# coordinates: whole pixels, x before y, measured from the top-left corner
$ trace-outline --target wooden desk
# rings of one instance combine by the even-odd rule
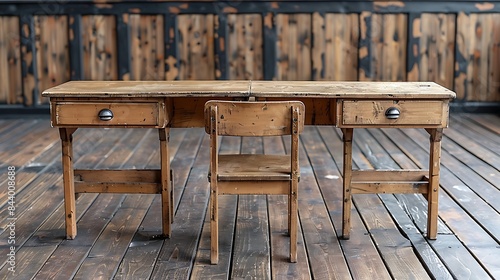
[[[169,127],[204,127],[203,108],[205,102],[212,99],[225,100],[246,100],[252,98],[259,100],[301,100],[306,106],[306,125],[331,125],[341,128],[343,133],[344,151],[343,177],[344,181],[343,218],[343,237],[349,239],[351,199],[352,193],[422,193],[428,200],[428,218],[427,237],[435,240],[437,232],[439,176],[442,130],[448,126],[449,100],[455,97],[455,93],[432,82],[341,82],[307,81],[139,81],[73,81],[54,87],[43,92],[43,96],[50,97],[52,125],[59,128],[62,145],[62,152],[67,238],[72,239],[76,236],[75,193],[90,192],[134,193],[159,193],[162,197],[163,234],[170,237],[173,218],[172,187],[168,147]],[[72,134],[79,127],[132,127],[155,128],[159,130],[161,170],[74,170],[72,154]],[[382,128],[424,128],[430,133],[430,157],[429,170],[352,170],[352,140],[354,128]]]

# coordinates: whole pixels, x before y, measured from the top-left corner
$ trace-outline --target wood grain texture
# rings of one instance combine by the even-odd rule
[[[276,80],[311,80],[311,74],[311,18],[311,14],[278,14],[276,17],[277,40],[276,42],[277,60],[276,71]]]
[[[376,245],[380,248],[380,252],[392,276],[397,279],[431,279],[424,267],[419,261],[415,253],[412,249],[409,240],[400,235],[399,231],[379,198],[375,195],[358,195],[355,199],[356,204]]]
[[[378,14],[367,12],[363,12],[360,16],[360,20],[361,40],[365,40],[370,41],[368,45],[361,48],[359,52],[359,60],[367,59],[367,68],[360,68],[359,80],[364,81],[368,80],[377,81],[406,81],[406,60],[407,38],[407,16],[404,14]]]
[[[317,80],[342,81],[353,81],[358,79],[358,48],[359,26],[359,15],[355,14],[326,14],[314,13],[312,17],[312,36],[313,40],[312,47],[312,79]]]
[[[211,121],[210,117],[214,117],[217,124],[218,135],[247,136],[271,136],[288,135],[292,134],[292,129],[291,125],[293,120],[292,114],[292,110],[299,110],[300,114],[298,118],[299,123],[296,132],[300,134],[303,130],[304,116],[305,107],[303,103],[296,101],[268,102],[238,102],[216,101],[210,101],[205,104],[205,132],[212,133],[210,125]],[[217,115],[211,115],[209,111],[217,107]]]
[[[259,80],[263,80],[263,35],[262,16],[258,14],[231,14],[227,16],[229,29],[227,41],[228,47],[229,75],[229,79],[236,80],[246,79]]]
[[[488,130],[497,134],[497,135],[500,134],[500,129],[497,124],[497,120],[496,118],[492,118],[487,115],[483,115],[479,114],[480,115],[467,115],[467,119],[468,118],[474,121],[483,129],[484,129]]]
[[[346,82],[324,81],[201,81],[156,81],[152,82],[138,81],[71,81],[44,91],[41,95],[49,97],[76,97],[80,98],[95,97],[103,98],[160,97],[170,97],[185,98],[193,100],[197,97],[212,97],[223,98],[228,97],[239,98],[252,96],[258,98],[293,97],[298,99],[311,97],[316,98],[345,98],[368,99],[451,99],[455,97],[455,93],[433,82]]]
[[[84,80],[118,80],[117,63],[117,56],[116,51],[118,43],[116,39],[116,21],[114,16],[92,15],[82,16],[82,27],[83,61],[84,67],[83,76]]]
[[[16,17],[0,17],[0,104],[22,104],[23,102],[22,82],[21,71],[20,46],[20,40],[19,19]]]
[[[112,102],[108,103],[96,102],[62,102],[52,103],[54,110],[52,125],[57,126],[72,127],[98,126],[135,127],[133,126],[144,127],[154,127],[158,128],[165,127],[164,102],[153,102],[130,102],[126,103]],[[109,120],[100,120],[99,115],[102,110],[111,110],[113,117]]]
[[[39,92],[70,80],[70,63],[68,41],[68,16],[34,16],[35,23],[36,47],[37,55],[36,57],[37,61],[38,85]],[[43,97],[39,97],[38,102],[48,104],[48,98]]]
[[[334,223],[337,236],[341,236],[342,210],[342,185],[341,174],[339,170],[343,168],[343,162],[340,160],[343,155],[341,137],[338,132],[330,127],[317,127],[318,133],[314,133],[314,129],[307,129],[302,138],[307,149],[313,169],[319,181],[325,201],[329,209],[332,222]],[[357,210],[353,207],[351,211],[351,231],[349,240],[339,240],[344,253],[346,261],[349,266],[353,279],[390,279],[389,273],[376,247],[366,229]],[[325,146],[317,144],[320,139],[329,139],[325,142]]]
[[[414,251],[409,249],[411,246],[408,239],[400,234],[393,220],[389,215],[381,199],[382,195],[358,195],[354,197],[354,201],[376,245],[380,247],[380,252],[384,260],[389,271],[394,278],[405,278],[428,279],[430,277],[422,264],[417,262],[418,256]],[[381,146],[373,139],[367,139],[362,135],[354,138],[355,153],[361,152],[365,155],[366,159],[355,156],[353,158],[354,162],[362,169],[366,169],[370,167],[377,169],[395,168],[399,167],[390,156],[388,153],[381,153]]]
[[[301,145],[299,157],[300,159],[301,177],[299,195],[299,205],[300,223],[304,237],[304,243],[308,252],[311,275],[313,279],[350,279],[351,275],[348,265],[345,259],[332,223],[330,219],[329,212],[325,204],[319,202],[324,200],[309,161],[307,160],[306,145]]]
[[[409,64],[408,81],[433,81],[448,88],[453,88],[454,71],[455,25],[455,20],[456,16],[453,14],[430,14],[426,13],[413,19],[409,36],[415,43],[410,46],[408,56],[414,58],[413,65]]]
[[[198,153],[188,177],[182,197],[183,197],[178,206],[174,224],[172,228],[172,236],[165,241],[157,258],[151,278],[169,279],[173,278],[186,279],[191,271],[190,269],[196,255],[196,250],[198,246],[209,195],[209,188],[206,176],[206,172],[209,161],[209,157],[208,153]],[[199,136],[202,140],[196,151],[208,151],[209,147],[209,143],[208,138],[203,138]],[[195,215],[191,214],[198,213]]]
[[[451,127],[445,131],[442,148],[439,236],[434,242],[425,238],[427,202],[421,195],[379,195],[371,206],[365,210],[364,204],[356,205],[351,214],[351,240],[340,240],[342,182],[338,168],[342,166],[342,142],[337,129],[326,126],[317,127],[307,126],[302,135],[301,171],[299,219],[304,239],[298,238],[298,263],[290,264],[287,259],[288,244],[285,197],[267,198],[267,205],[270,242],[270,277],[366,279],[390,279],[407,272],[419,262],[431,278],[441,279],[498,278],[498,258],[499,222],[498,180],[484,178],[486,169],[493,170],[494,158],[488,150],[474,150],[485,140],[497,144],[500,120],[498,116],[457,114]],[[217,266],[209,265],[209,242],[206,213],[208,202],[206,171],[209,160],[207,138],[202,129],[171,129],[172,167],[175,171],[177,200],[179,205],[171,239],[161,240],[156,236],[161,232],[161,207],[159,195],[136,208],[125,209],[124,196],[82,194],[76,203],[79,234],[75,240],[65,242],[62,200],[60,148],[56,129],[50,129],[47,120],[0,120],[0,150],[4,161],[11,162],[12,156],[21,155],[15,166],[18,186],[23,189],[16,196],[18,215],[16,229],[19,278],[54,278],[71,279],[80,270],[81,275],[89,275],[93,271],[102,271],[104,278],[156,278],[172,277],[197,279],[201,277],[222,279],[231,278],[234,249],[233,245],[235,229],[239,225],[235,218],[237,203],[237,196],[224,196],[232,199],[220,204],[221,218],[225,221],[220,233],[225,253]],[[82,169],[101,167],[118,168],[141,167],[152,158],[147,168],[159,168],[157,130],[134,129],[84,130],[75,131],[75,165]],[[393,166],[394,162],[402,168],[426,168],[428,163],[428,133],[422,130],[379,129],[359,130],[355,132],[354,156],[358,168]],[[139,225],[120,231],[123,235],[117,239],[101,234],[107,228],[116,230],[118,211],[128,211],[133,216],[140,212],[143,219]],[[90,252],[103,252],[102,248],[113,248],[102,265],[81,267]],[[404,251],[407,255],[411,250],[417,258],[403,266],[394,268],[393,255]],[[284,139],[277,139],[275,144],[263,143],[265,153],[283,154]],[[221,150],[240,151],[239,139],[222,138]],[[377,228],[369,228],[360,219],[371,220],[373,210],[391,215],[375,221]],[[5,264],[0,270],[0,279],[12,277]],[[463,134],[466,138],[454,138],[472,125],[477,129]],[[14,150],[13,142],[27,143],[36,142],[33,146],[20,145]],[[161,247],[167,248],[161,260],[157,262]],[[33,141],[48,133],[53,136],[40,141]],[[261,141],[255,141],[251,151],[257,151]],[[135,235],[129,243],[123,242],[131,233]],[[0,234],[0,240],[7,240],[8,232]],[[0,211],[5,211],[5,199],[1,200]],[[6,212],[1,212],[0,217],[5,225]],[[395,239],[383,240],[388,233]],[[7,179],[0,173],[0,184]],[[463,125],[455,119],[468,120]],[[6,246],[0,247],[0,253],[4,254]],[[122,255],[121,263],[117,265],[118,255]],[[355,202],[362,195],[354,195]],[[266,197],[258,197],[265,203]],[[145,206],[149,212],[144,216]],[[488,152],[488,157],[479,157]]]
[[[110,224],[118,212],[129,211],[134,210],[126,207],[122,208],[120,206],[127,200],[125,195],[110,194],[97,197],[88,212],[80,219],[78,224],[81,235],[72,242],[62,241],[63,245],[57,247],[56,252],[61,252],[61,257],[51,258],[52,261],[47,263],[41,270],[40,275],[44,275],[45,278],[49,277],[73,278],[84,261],[92,249],[92,245],[99,241],[105,227]],[[131,155],[144,137],[144,133],[133,133],[132,129],[124,130],[117,129],[113,131],[97,133],[88,139],[91,141],[96,138],[96,154],[93,156],[87,153],[77,159],[77,163],[84,168],[99,168],[103,166],[111,168],[132,168],[129,160],[133,158]],[[109,267],[109,263],[113,263],[113,258],[109,256],[117,252],[110,250],[107,254],[107,259],[102,262],[102,266],[96,265],[90,267],[89,271],[83,271],[83,274],[92,274],[96,271],[101,271],[106,274],[105,269]],[[118,242],[106,245],[109,248],[116,248],[116,245],[127,239],[120,238],[121,233],[126,238],[127,233],[126,229],[124,234],[121,228],[111,230],[117,233],[118,238],[107,238],[103,236],[102,241],[111,239]],[[115,221],[113,227],[118,223],[128,224],[128,219],[124,217],[123,221]],[[73,262],[66,257],[71,254],[79,261]],[[77,139],[83,140],[88,135],[83,133]],[[87,261],[92,262],[94,258],[91,258]],[[138,218],[135,215],[129,219]],[[74,147],[78,148],[79,144]]]
[[[432,126],[447,127],[447,121],[443,123],[443,117],[446,121],[448,119],[442,116],[448,114],[447,110],[443,108],[442,102],[436,101],[416,101],[412,102],[402,101],[398,102],[390,101],[384,101],[344,100],[342,103],[342,108],[338,108],[339,120],[339,126],[346,127],[350,127],[362,125],[383,126],[408,126],[419,127],[420,125],[427,126]],[[396,119],[390,119],[384,114],[391,108],[396,108],[400,114]]]
[[[6,47],[0,50],[0,104],[7,104],[10,110],[21,103],[29,108],[48,104],[39,94],[48,87],[69,80],[170,80],[217,79],[367,81],[432,81],[459,92],[458,106],[472,107],[474,102],[488,103],[488,107],[500,101],[500,71],[496,65],[500,63],[500,14],[497,5],[459,1],[459,5],[429,5],[425,2],[385,1],[380,2],[338,1],[329,2],[319,1],[265,2],[219,2],[215,1],[146,3],[89,3],[83,7],[77,2],[66,3],[68,6],[45,4],[40,7],[47,14],[34,13],[34,8],[15,2],[2,4],[2,37],[10,36],[14,39],[0,39]]]
[[[114,279],[147,279],[153,270],[156,259],[163,243],[161,238],[162,228],[161,224],[162,218],[161,196],[155,196],[148,210],[129,245],[127,251],[124,255]],[[160,164],[159,160],[159,155],[156,147],[158,147],[158,134],[156,130],[147,130],[148,135],[135,152],[133,162],[142,162],[146,168],[158,168]],[[169,151],[172,158],[176,155],[181,157],[186,156],[185,164],[192,164],[192,158],[187,155],[198,150],[192,145],[199,145],[199,139],[194,139],[190,137],[193,141],[188,138],[184,138],[187,132],[174,133],[169,142]],[[183,189],[185,182],[185,176],[180,176],[176,182],[177,186],[176,191]],[[186,146],[180,148],[188,150],[182,154],[177,154],[178,148],[184,139]],[[175,170],[181,171],[183,167],[179,166],[180,168]],[[177,193],[177,199],[180,195],[182,191]],[[174,174],[184,173],[178,172]]]
[[[500,101],[500,69],[497,67],[500,62],[500,51],[499,47],[500,41],[500,14],[471,14],[459,13],[457,17],[457,46],[455,62],[455,88],[459,99],[463,101],[489,101],[496,102]]]
[[[211,251],[210,248],[210,211],[207,211],[199,245],[196,259],[191,276],[192,279],[206,278],[215,279],[228,279],[230,275],[230,267],[232,256],[232,251],[235,231],[237,210],[238,196],[234,195],[227,195],[219,197],[219,223],[224,226],[219,228],[219,246],[220,248],[218,265],[206,265],[209,263]],[[222,137],[221,142],[220,154],[230,154],[239,153],[241,146],[241,137]]]
[[[265,197],[260,195],[243,195],[238,197],[238,202],[236,218],[236,223],[232,262],[232,270],[231,277],[241,279],[250,277],[254,277],[260,279],[271,279],[270,253],[269,234],[269,222],[266,218],[268,215],[268,207]],[[263,138],[258,138],[242,137],[241,144],[241,153],[250,154],[259,154],[263,153]]]
[[[426,201],[423,207],[419,207],[415,204],[425,199],[418,199],[421,195],[409,195],[403,194],[401,195],[380,195],[381,199],[400,229],[404,232],[415,248],[416,252],[426,268],[431,272],[434,277],[442,279],[452,279],[448,269],[439,258],[436,258],[437,254],[425,240],[425,238],[420,232],[418,226],[412,225],[415,221],[422,225],[426,224],[424,220],[417,217],[426,216],[421,213],[427,212]],[[409,157],[401,153],[401,149],[395,145],[408,145],[411,139],[402,139],[393,136],[400,134],[391,129],[385,138],[380,129],[364,131],[361,136],[365,139],[373,139],[381,145],[370,145],[375,148],[374,153],[380,154],[387,152],[401,168],[409,169],[418,167]],[[422,171],[414,171],[407,174],[417,178],[422,176],[429,171],[420,170]],[[446,226],[440,221],[439,226],[440,239],[444,234],[450,231],[442,229]],[[425,168],[425,164],[421,166]]]
[[[148,15],[132,14],[129,16],[130,36],[130,57],[131,65],[130,80],[162,80],[165,76],[165,71],[164,54],[165,50],[164,43],[164,21],[162,15]]]
[[[200,15],[182,15],[178,16],[179,42],[178,41],[179,61],[179,79],[184,80],[211,80],[215,79],[215,65],[214,42],[214,15],[210,14],[206,15]]]
[[[290,262],[297,262],[297,250],[298,214],[297,203],[299,170],[298,153],[299,133],[303,130],[304,110],[304,105],[298,101],[285,102],[236,102],[208,101],[205,106],[205,129],[211,140],[211,159],[209,173],[211,196],[210,200],[211,238],[211,264],[217,264],[219,256],[218,247],[218,196],[222,194],[268,194],[288,194],[289,212],[288,225],[290,232]],[[218,137],[227,135],[232,136],[274,136],[291,135],[291,155],[249,154],[244,148],[241,153],[225,155],[218,155]],[[246,149],[262,149],[254,137],[243,137],[243,143],[253,143],[246,146]],[[250,212],[251,216],[256,215]]]
[[[433,82],[347,82],[325,81],[251,81],[251,95],[257,97],[295,97],[299,99],[308,97],[323,98],[331,97],[344,98],[356,97],[360,99],[407,99],[420,98],[427,99],[442,98],[446,99],[455,97],[453,92]]]
[[[152,195],[132,195],[126,197],[122,204],[117,210],[107,226],[102,232],[94,245],[86,257],[81,264],[81,268],[75,275],[75,279],[92,279],[114,275],[120,263],[122,258],[130,243],[134,234],[137,229],[153,199]],[[108,241],[113,239],[113,243]]]
[[[18,196],[16,200],[22,204],[18,206],[19,214],[23,213],[22,207],[26,207],[27,213],[23,216],[26,222],[23,229],[23,222],[19,220],[16,226],[26,234],[33,227],[40,228],[40,225],[57,209],[56,214],[56,218],[60,223],[56,236],[53,231],[48,239],[57,243],[63,242],[64,230],[64,225],[62,201],[62,185],[47,178],[40,177],[39,182],[34,181],[33,186],[40,187],[45,186],[45,190],[41,189],[39,193],[35,188],[30,192],[24,192],[28,197],[32,196],[31,203],[26,203],[22,202],[22,196]],[[56,251],[63,251],[63,255],[61,259],[57,258],[51,258],[51,264],[45,263],[39,275],[59,275],[63,274],[62,278],[69,278],[75,272],[71,269],[78,263],[73,263],[67,257],[66,252],[74,256],[78,257],[78,252],[82,244],[88,241],[86,234],[90,232],[98,234],[101,230],[100,225],[107,224],[106,213],[105,205],[115,208],[116,204],[120,202],[115,199],[108,197],[104,204],[97,202],[93,206],[95,215],[90,215],[98,221],[95,220],[91,223],[86,225],[93,229],[84,232],[83,236],[77,241],[71,252],[65,251],[68,247],[64,248],[59,247]],[[85,135],[94,145],[90,145],[83,143],[75,148],[77,154],[81,154],[84,149],[86,153],[90,152],[105,153],[123,136],[128,136],[119,132],[109,136],[110,143],[101,146],[103,137],[102,133],[92,132]],[[96,163],[96,157],[89,156],[85,156],[77,159],[79,163],[87,166],[87,167],[99,165],[103,160],[99,156],[98,163]],[[61,178],[60,171],[60,160],[49,164],[49,172],[55,174],[60,183]],[[30,236],[19,234],[16,241],[17,245],[25,244],[23,239]],[[40,241],[44,239],[43,234],[31,238],[31,245],[37,237]],[[60,198],[59,203],[53,203],[56,198]],[[61,263],[70,265],[62,267]],[[53,173],[54,169],[59,171],[57,173]],[[82,216],[77,213],[79,219]],[[77,210],[88,210],[80,208]]]

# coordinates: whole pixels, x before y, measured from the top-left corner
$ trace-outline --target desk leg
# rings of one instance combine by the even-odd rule
[[[437,235],[438,213],[438,199],[440,168],[441,146],[442,132],[442,128],[437,129],[428,129],[430,136],[430,150],[429,173],[429,187],[427,196],[428,204],[428,212],[427,235],[428,239],[436,239]]]
[[[73,144],[72,146],[73,139],[72,134],[77,129],[61,128],[59,130],[62,146],[62,161],[63,175],[64,197],[65,213],[66,235],[66,239],[73,239],[77,236],[76,219],[75,192],[74,181],[73,158]]]
[[[160,149],[161,171],[161,182],[162,214],[162,225],[163,235],[169,238],[171,234],[171,224],[173,221],[173,187],[171,184],[170,158],[168,149],[169,133],[170,128],[165,128],[163,129],[159,129]]]
[[[343,239],[350,239],[350,218],[352,202],[351,193],[351,187],[352,165],[352,148],[353,128],[347,128],[342,130],[343,136],[343,194],[343,216],[342,235]]]

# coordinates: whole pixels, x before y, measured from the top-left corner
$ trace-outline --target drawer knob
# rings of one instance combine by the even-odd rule
[[[399,109],[394,107],[391,107],[386,110],[385,115],[388,119],[398,119],[400,115],[400,113]]]
[[[111,110],[107,109],[103,109],[99,111],[98,116],[101,121],[110,121],[113,117],[113,112]]]

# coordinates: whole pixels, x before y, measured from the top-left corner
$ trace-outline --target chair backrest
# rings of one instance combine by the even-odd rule
[[[205,129],[208,134],[212,134],[214,129],[213,124],[216,124],[216,135],[243,136],[272,136],[297,134],[303,131],[305,105],[299,101],[267,101],[262,102],[244,101],[208,101],[205,105]]]

